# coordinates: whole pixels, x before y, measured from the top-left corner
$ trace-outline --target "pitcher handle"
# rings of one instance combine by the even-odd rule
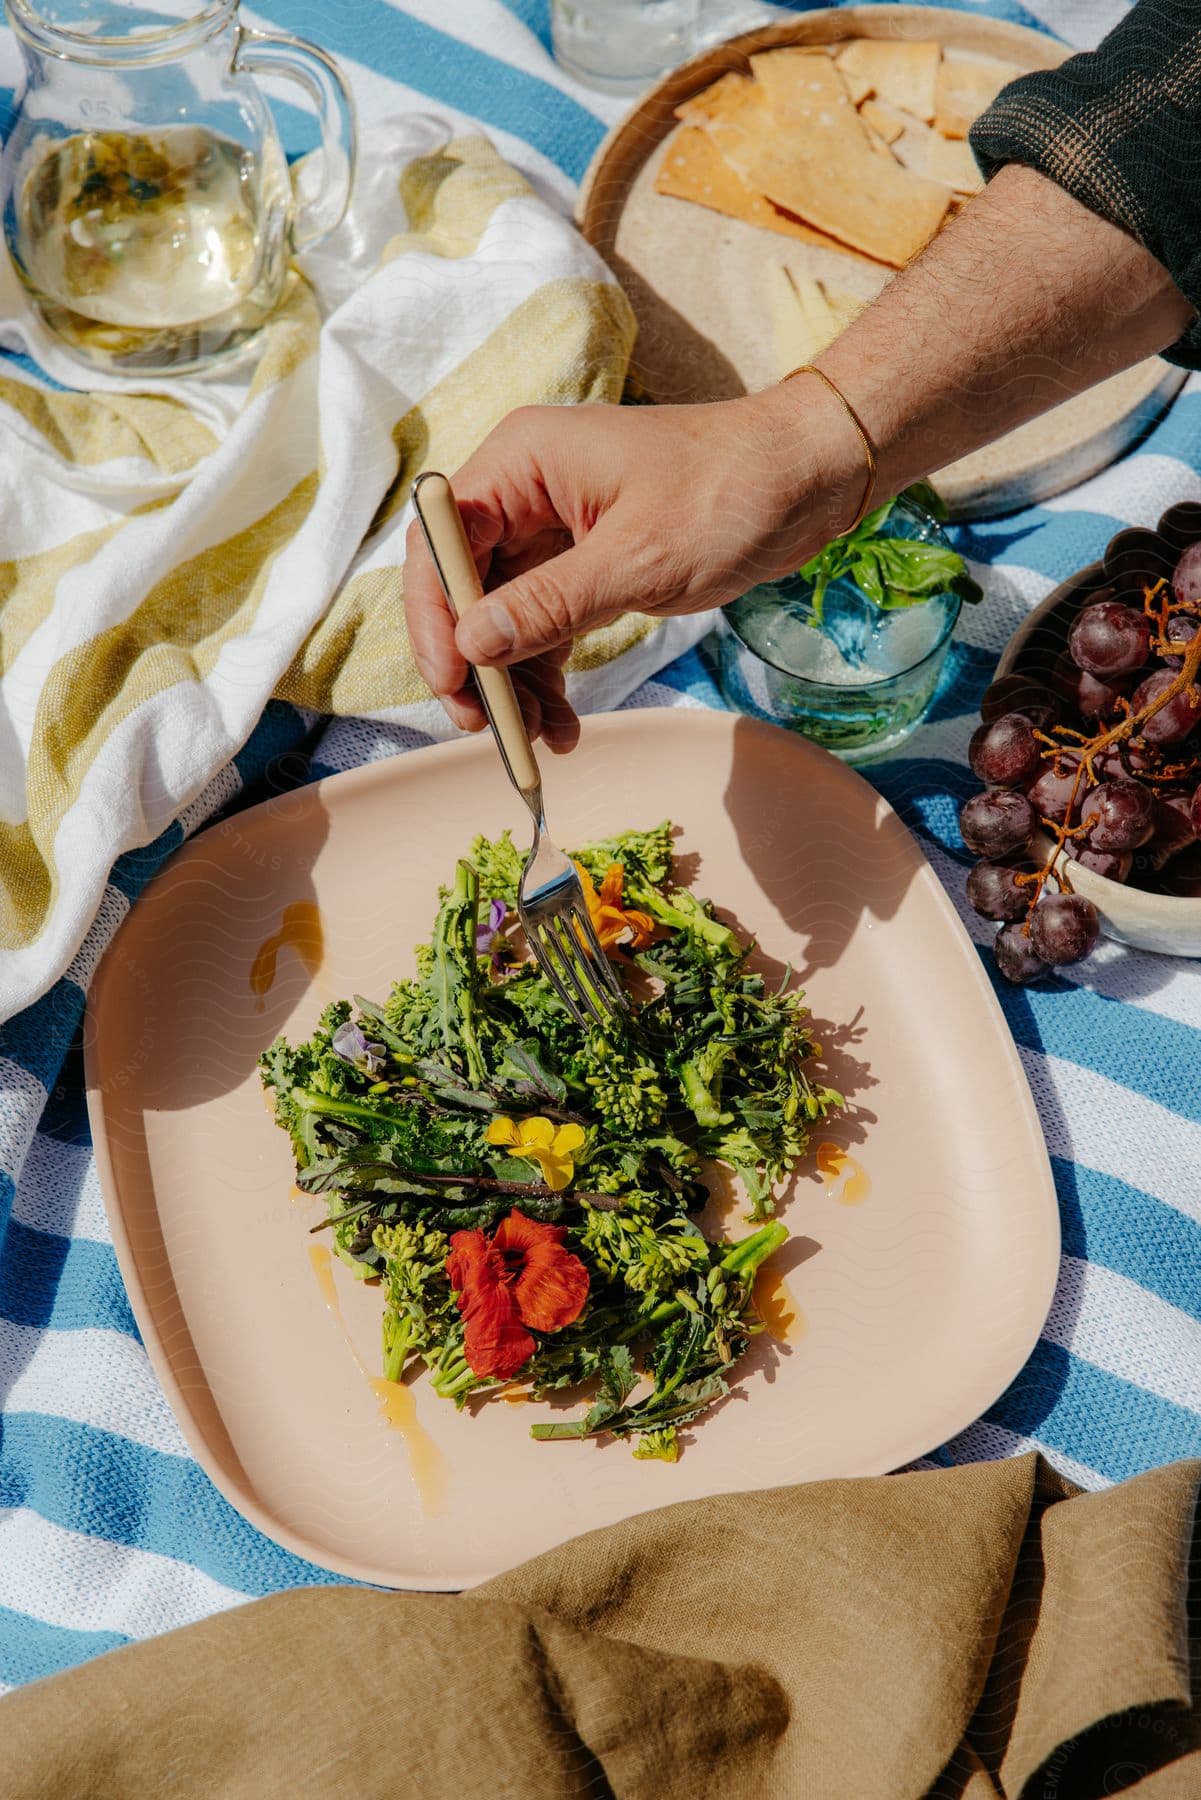
[[[323,177],[321,191],[297,209],[292,228],[292,248],[298,251],[309,249],[329,236],[343,220],[349,203],[357,156],[357,125],[353,98],[344,74],[333,57],[313,43],[285,32],[263,32],[242,24],[233,67],[293,80],[304,88],[316,107],[321,134]]]

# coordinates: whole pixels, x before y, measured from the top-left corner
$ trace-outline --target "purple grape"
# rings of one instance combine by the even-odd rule
[[[1023,925],[1015,921],[1002,926],[994,942],[994,955],[999,971],[1007,980],[1016,985],[1024,985],[1039,979],[1049,973],[1049,966],[1035,951]]]
[[[973,774],[993,787],[1018,787],[1030,779],[1041,765],[1041,747],[1034,734],[1034,725],[1029,717],[1019,712],[1010,712],[977,728],[969,743],[968,758]]]
[[[965,845],[976,855],[995,859],[1023,849],[1029,844],[1036,828],[1035,814],[1028,799],[1024,795],[1008,790],[990,790],[968,799],[960,813],[960,825]]]
[[[1069,633],[1068,646],[1073,661],[1082,669],[1103,681],[1137,671],[1147,659],[1151,636],[1151,623],[1145,614],[1115,599],[1109,599],[1090,605],[1079,614]]]
[[[1180,603],[1189,603],[1201,600],[1201,543],[1194,543],[1184,550],[1177,563],[1172,578],[1172,588],[1174,599]]]
[[[1201,540],[1201,504],[1193,500],[1174,503],[1162,514],[1158,523],[1157,530],[1168,546],[1173,560],[1177,558],[1193,543]]]
[[[1127,738],[1110,747],[1095,759],[1094,766],[1098,774],[1106,781],[1123,781],[1135,779],[1156,765],[1156,755],[1145,746],[1135,745]]]
[[[1201,848],[1177,858],[1170,867],[1164,871],[1156,885],[1159,892],[1174,898],[1188,899],[1196,902],[1201,899]]]
[[[1162,870],[1171,859],[1194,843],[1199,835],[1194,822],[1192,797],[1185,793],[1155,796],[1153,806],[1154,834],[1147,849],[1147,865],[1155,872]]]
[[[1167,620],[1164,635],[1169,641],[1180,645],[1183,651],[1192,641],[1201,629],[1201,622],[1197,618],[1182,614],[1174,614]],[[1179,669],[1183,664],[1184,656],[1180,655],[1165,655],[1162,660],[1168,668]],[[1197,548],[1201,550],[1201,544]]]
[[[1162,578],[1169,576],[1179,553],[1179,547],[1172,547],[1156,532],[1138,528],[1128,528],[1111,541],[1104,554],[1104,569],[1108,581],[1113,584],[1111,592],[1141,607],[1146,590]],[[1098,599],[1110,596],[1104,590],[1093,596]]]
[[[984,860],[973,867],[967,879],[967,897],[974,910],[983,917],[995,921],[1012,921],[1025,917],[1029,902],[1029,888],[1018,884],[1015,878],[1021,869],[1032,870],[1031,864],[1013,866]]]
[[[1106,682],[1080,669],[1065,652],[1056,668],[1054,677],[1056,690],[1065,702],[1087,722],[1114,716],[1118,710],[1118,703],[1131,683],[1120,677]]]
[[[1063,823],[1075,784],[1079,758],[1071,753],[1066,753],[1055,759],[1064,773],[1057,773],[1055,763],[1049,759],[1045,764],[1042,772],[1027,789],[1027,795],[1038,817]]]
[[[1147,742],[1158,745],[1178,743],[1185,740],[1201,720],[1201,699],[1194,689],[1186,689],[1164,705],[1141,725],[1141,734]],[[1177,678],[1171,670],[1163,669],[1149,676],[1136,690],[1132,698],[1132,706],[1137,713],[1161,697]]]
[[[1087,827],[1090,846],[1097,851],[1116,852],[1133,851],[1149,841],[1154,831],[1154,806],[1152,794],[1139,783],[1128,780],[1104,782],[1090,793],[1081,811],[1081,823]]]
[[[1078,894],[1058,893],[1044,896],[1035,910],[1031,919],[1030,940],[1037,955],[1045,962],[1053,965],[1074,962],[1087,955],[1095,943],[1099,932],[1099,922],[1096,909],[1090,901]]]
[[[1190,807],[1190,821],[1193,832],[1197,838],[1201,838],[1201,786],[1200,784],[1192,796]]]
[[[1113,852],[1097,850],[1081,840],[1069,840],[1065,847],[1067,855],[1081,866],[1100,876],[1123,884],[1127,880],[1133,866],[1134,858],[1130,852]]]
[[[1040,678],[1015,671],[994,681],[985,692],[980,705],[981,720],[988,725],[1010,712],[1021,712],[1040,729],[1046,730],[1057,720],[1060,708],[1050,690]]]

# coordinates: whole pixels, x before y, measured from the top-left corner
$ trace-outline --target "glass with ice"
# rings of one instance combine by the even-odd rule
[[[932,699],[962,602],[951,590],[894,610],[880,607],[844,576],[827,587],[819,615],[814,611],[814,583],[799,574],[758,586],[724,609],[719,629],[721,684],[727,701],[737,709],[798,730],[851,763],[877,758],[904,741],[921,721]],[[908,500],[898,500],[882,529],[884,534],[938,544],[947,542],[936,521]]]
[[[659,76],[688,58],[696,47],[698,0],[551,0],[552,36],[556,59],[567,72],[588,85],[619,95],[637,95],[654,82]]]

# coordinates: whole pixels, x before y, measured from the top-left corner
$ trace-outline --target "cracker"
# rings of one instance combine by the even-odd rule
[[[887,141],[881,137],[869,126],[867,130],[868,141],[874,152],[889,159],[893,159],[893,153]]]
[[[971,195],[979,191],[983,181],[967,143],[960,139],[948,139],[929,126],[894,109],[889,109],[899,129],[891,144],[891,154],[905,167],[917,175],[939,183],[956,193]]]
[[[914,42],[886,39],[856,39],[847,44],[836,58],[838,68],[848,80],[868,81],[870,93],[928,122],[935,117],[935,85],[941,59],[941,51],[938,42]]]
[[[965,140],[948,138],[931,131],[923,173],[931,179],[941,182],[958,194],[973,195],[983,187],[983,179],[970,148]]]
[[[736,123],[760,145],[765,137],[774,137],[782,150],[796,149],[799,154],[805,154],[805,131],[815,131],[835,148],[843,148],[853,154],[868,144],[868,130],[853,104],[843,77],[832,62],[819,63],[790,49],[759,54],[751,58],[757,105],[744,104]]]
[[[764,132],[770,128],[771,112],[769,94],[759,81],[749,76],[734,75],[726,77],[698,98],[700,108],[685,121],[704,130],[720,153],[739,173],[734,157],[749,144],[757,144]],[[820,73],[833,69],[829,62],[819,65],[813,57],[805,57],[806,66]]]
[[[812,360],[830,345],[867,303],[862,299],[830,285],[808,277],[783,264],[772,264],[768,271],[768,293],[772,316],[778,373],[782,376]]]
[[[749,187],[823,232],[890,266],[901,267],[923,247],[945,217],[949,196],[946,188],[913,175],[873,150],[865,129],[834,68],[814,57],[805,71],[783,60],[789,53],[776,52],[751,59],[765,104],[744,105],[736,118],[711,121],[707,127],[722,154]]]
[[[674,109],[674,116],[687,125],[702,125],[712,120],[734,116],[751,96],[755,85],[750,76],[730,71],[709,87],[690,97]]]
[[[965,138],[972,122],[991,104],[1003,87],[1023,73],[1018,66],[965,52],[948,49],[945,53],[936,80],[934,121],[939,131],[949,138]]]
[[[845,247],[820,231],[786,214],[748,186],[722,158],[710,135],[698,126],[683,125],[669,142],[655,178],[656,192],[702,205],[710,210],[820,247],[841,252]]]
[[[874,99],[866,99],[859,108],[859,114],[869,131],[878,135],[889,146],[901,136],[905,128],[904,117],[897,109]]]
[[[874,93],[874,87],[870,79],[864,74],[846,66],[836,57],[836,62],[853,104],[857,106]]]
[[[808,319],[800,304],[788,270],[782,264],[771,263],[766,271],[767,293],[772,326],[776,373],[781,378],[793,370],[809,362],[825,344],[815,349]]]
[[[729,71],[704,89],[682,101],[674,110],[674,116],[684,124],[703,125],[713,120],[733,118],[745,105],[756,103],[755,82],[753,76],[737,71]],[[798,46],[784,53],[791,57],[829,56],[828,46]]]

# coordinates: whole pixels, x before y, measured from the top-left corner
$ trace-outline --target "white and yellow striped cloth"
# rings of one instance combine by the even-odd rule
[[[411,481],[425,467],[455,468],[511,407],[532,402],[617,401],[635,332],[630,307],[609,273],[579,236],[482,137],[458,138],[437,118],[410,116],[375,124],[365,136],[352,214],[333,240],[304,259],[248,373],[137,384],[100,377],[86,393],[55,390],[4,362],[0,398],[0,1020],[27,1006],[66,969],[95,916],[115,856],[158,835],[228,763],[272,694],[320,712],[371,715],[441,734],[448,729],[416,673],[403,628],[401,567]],[[693,620],[662,629],[632,617],[580,645],[574,679],[580,704],[613,705],[697,635]],[[7,268],[0,287],[0,335],[23,346],[54,381],[78,382],[80,372],[36,323]]]

